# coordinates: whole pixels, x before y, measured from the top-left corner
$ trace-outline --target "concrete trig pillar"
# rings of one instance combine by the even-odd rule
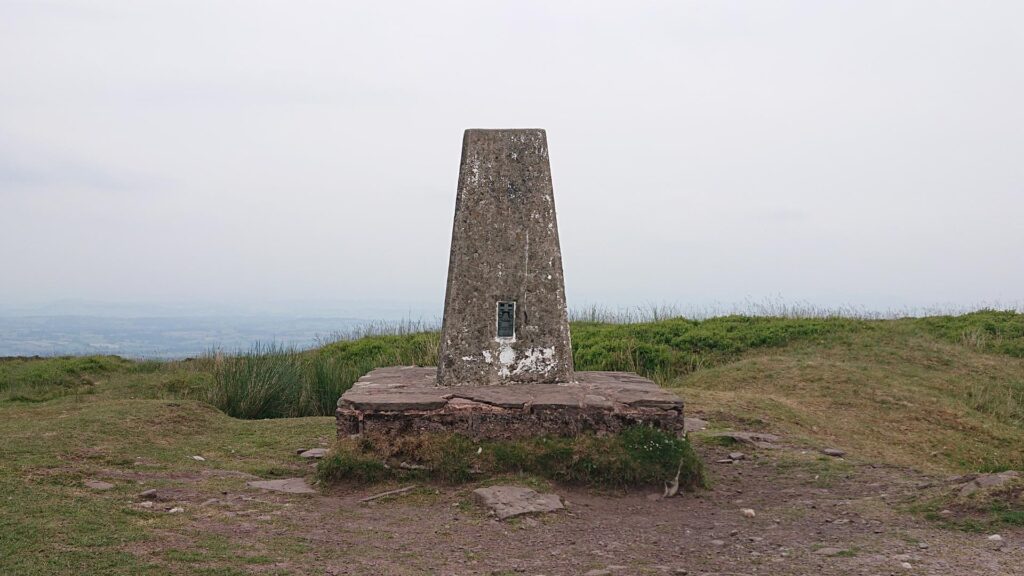
[[[464,134],[438,366],[438,383],[445,386],[569,382],[574,378],[562,264],[545,130],[534,129],[470,130]]]

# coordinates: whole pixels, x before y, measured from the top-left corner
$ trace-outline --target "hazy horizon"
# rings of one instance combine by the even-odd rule
[[[442,308],[462,130],[473,127],[542,127],[548,134],[569,306],[622,308],[652,303],[695,308],[774,299],[827,308],[969,308],[1024,300],[1024,79],[1017,62],[1024,49],[1021,3],[847,2],[714,2],[326,3],[51,1],[0,1],[0,257],[4,263],[0,314],[70,302],[210,310],[326,314],[349,312],[345,303],[366,303],[412,317]]]

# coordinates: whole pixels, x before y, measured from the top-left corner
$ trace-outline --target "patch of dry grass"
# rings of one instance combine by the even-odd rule
[[[775,431],[812,445],[833,445],[847,450],[851,458],[909,466],[931,472],[1004,470],[1024,468],[1024,360],[1004,355],[979,352],[976,348],[936,340],[907,329],[881,333],[850,333],[847,338],[820,344],[803,344],[782,349],[753,352],[738,361],[694,373],[675,382],[690,411],[704,412],[714,421]]]

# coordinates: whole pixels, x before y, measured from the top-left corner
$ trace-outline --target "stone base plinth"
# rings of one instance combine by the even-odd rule
[[[339,436],[365,433],[383,436],[429,432],[457,432],[476,439],[511,439],[546,435],[571,436],[584,432],[615,433],[629,426],[644,424],[682,435],[684,425],[682,400],[648,379],[627,372],[576,372],[576,382],[560,384],[526,384],[442,387],[436,385],[437,369],[418,367],[389,367],[375,370],[364,376],[340,398],[336,412]]]

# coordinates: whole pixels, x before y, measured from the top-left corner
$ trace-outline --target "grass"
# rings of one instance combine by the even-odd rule
[[[23,574],[81,573],[140,574],[240,573],[210,531],[195,527],[194,502],[181,515],[155,514],[128,505],[142,487],[161,486],[203,491],[194,501],[244,489],[244,479],[203,477],[212,470],[236,470],[264,477],[311,474],[310,468],[293,454],[296,448],[316,446],[335,437],[332,412],[337,396],[362,374],[380,365],[434,363],[438,333],[409,331],[330,343],[306,352],[265,348],[219,359],[212,355],[190,361],[136,362],[108,356],[0,360],[0,550],[0,573]],[[635,324],[573,323],[572,334],[578,369],[636,370],[684,396],[689,414],[703,414],[714,426],[769,430],[808,447],[835,446],[847,450],[849,463],[880,462],[941,474],[1024,469],[1024,314],[983,311],[965,315],[899,319],[726,317],[697,321],[674,318]],[[431,463],[440,481],[462,482],[475,466],[507,475],[532,474],[562,482],[616,483],[599,476],[611,469],[619,479],[635,473],[625,462],[626,447],[587,437],[578,444],[539,441],[527,446],[478,445],[458,438],[435,442],[434,452],[410,452]],[[367,449],[382,463],[403,456],[389,447],[355,447],[351,460],[325,463],[320,475],[372,480],[395,472],[366,462]],[[231,545],[255,562],[284,555],[302,542],[281,543],[256,535],[252,541],[231,537]],[[1024,506],[1017,498],[985,502],[975,522],[982,528],[989,518],[1018,526]],[[840,462],[815,460],[796,464],[812,483],[836,482],[846,473]],[[256,417],[311,414],[303,418],[237,419],[214,407],[218,395]],[[110,492],[89,492],[81,483],[92,477],[116,484]],[[149,554],[146,547],[171,539],[179,553]],[[244,397],[261,386],[278,391],[263,400]],[[581,456],[544,471],[554,454]],[[280,374],[290,384],[281,387],[267,375]],[[656,457],[662,475],[671,459]]]
[[[189,525],[197,501],[220,494],[220,490],[240,491],[245,481],[232,478],[200,485],[188,479],[201,479],[209,470],[226,469],[264,475],[271,471],[301,476],[308,469],[294,457],[295,446],[314,446],[332,435],[332,418],[316,418],[248,421],[233,419],[200,401],[160,399],[162,384],[183,374],[141,373],[127,367],[105,373],[93,373],[95,392],[83,395],[65,395],[43,402],[1,401],[0,409],[0,502],[0,573],[25,575],[65,573],[100,574],[150,574],[229,573],[235,558],[192,546],[216,535]],[[140,510],[129,505],[139,491],[152,487],[202,491],[182,502],[188,512],[178,515]],[[146,550],[152,541],[169,538],[180,539],[190,551],[203,555],[198,564],[196,558],[152,556],[132,550]],[[233,542],[234,549],[254,555],[260,548],[273,549],[274,542]],[[116,485],[108,492],[92,492],[83,486],[84,479],[103,479]],[[203,455],[205,462],[193,461],[192,455]]]
[[[689,407],[700,406],[714,420],[748,426],[765,426],[794,438],[813,438],[816,443],[834,444],[869,460],[889,462],[935,472],[962,471],[993,471],[1024,468],[1024,360],[995,348],[978,349],[959,340],[955,335],[976,326],[993,325],[1007,327],[1006,332],[997,332],[1004,345],[1020,340],[1013,332],[1024,323],[1024,315],[989,312],[960,317],[874,321],[863,321],[859,326],[812,339],[800,339],[783,348],[762,349],[722,365],[705,368],[672,383],[689,402]]]
[[[649,427],[633,427],[613,436],[582,435],[572,438],[541,437],[514,441],[491,441],[475,442],[458,434],[431,434],[381,439],[339,440],[328,457],[318,465],[317,476],[325,484],[356,481],[360,483],[421,478],[457,484],[504,474],[529,475],[569,484],[615,488],[642,486],[659,486],[679,473],[680,489],[689,490],[707,486],[702,463],[686,440]],[[402,469],[401,463],[412,463],[424,468],[416,470]]]

